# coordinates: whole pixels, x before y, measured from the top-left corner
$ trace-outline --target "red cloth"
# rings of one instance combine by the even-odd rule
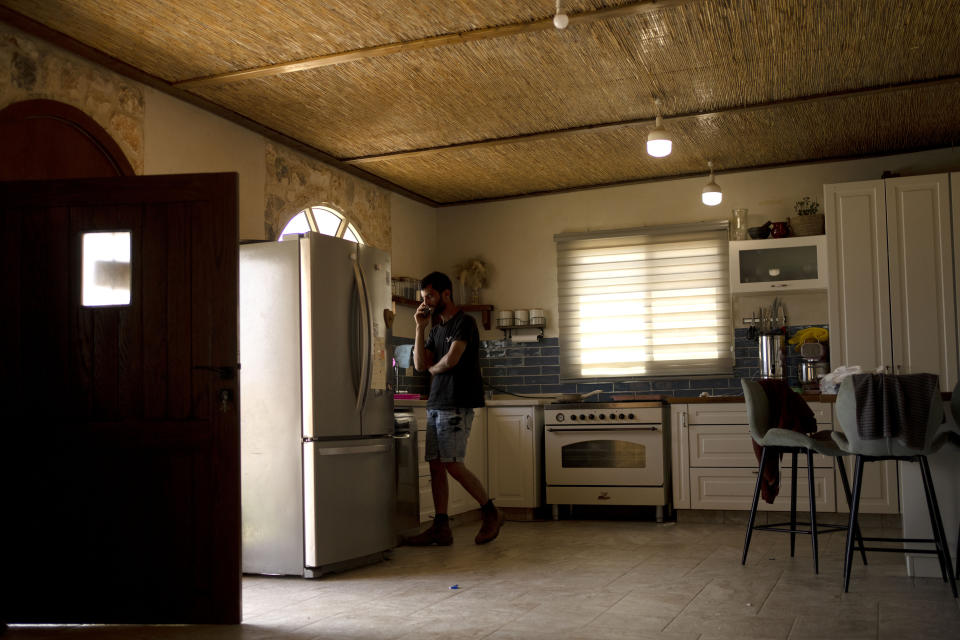
[[[769,410],[769,427],[787,429],[806,434],[813,434],[818,430],[814,413],[800,395],[795,392],[783,380],[761,379],[757,381],[765,392]],[[779,464],[780,456],[769,455],[761,471],[761,495],[765,502],[772,504],[779,493],[780,483]],[[758,462],[761,460],[763,448],[753,440],[753,446]]]

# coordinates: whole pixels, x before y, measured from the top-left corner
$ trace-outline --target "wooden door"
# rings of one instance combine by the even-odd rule
[[[69,622],[114,623],[238,623],[240,619],[240,490],[237,391],[237,177],[235,173],[0,183],[0,342],[0,395],[5,414],[0,426],[0,492],[4,522],[0,534],[0,618],[11,623]],[[87,308],[81,305],[81,235],[95,231],[130,231],[130,304]]]

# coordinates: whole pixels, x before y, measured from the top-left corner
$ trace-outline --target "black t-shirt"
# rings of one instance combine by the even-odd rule
[[[427,407],[433,409],[471,408],[484,406],[483,386],[479,361],[479,333],[475,320],[460,309],[456,314],[446,322],[433,326],[424,347],[433,353],[435,363],[443,358],[449,350],[452,343],[458,340],[466,342],[466,347],[457,364],[450,370],[433,376]]]

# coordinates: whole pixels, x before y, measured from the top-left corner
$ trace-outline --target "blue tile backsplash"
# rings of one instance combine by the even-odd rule
[[[598,389],[602,391],[598,400],[609,401],[612,394],[629,392],[662,394],[667,396],[684,397],[698,396],[703,392],[715,395],[742,395],[740,378],[757,378],[760,372],[757,340],[748,340],[746,328],[735,330],[734,351],[735,358],[733,376],[652,379],[648,378],[600,378],[592,380],[562,381],[559,375],[560,348],[558,338],[544,338],[540,343],[515,343],[508,340],[490,340],[481,342],[481,366],[484,382],[497,393],[532,394],[584,393]],[[429,390],[429,374],[406,375],[406,371],[400,370],[397,388],[412,393],[426,394]],[[788,345],[787,358],[788,384],[798,386],[797,371],[801,359],[792,345]],[[412,344],[413,340],[408,338],[394,338],[393,345]],[[797,331],[810,325],[788,327],[788,337]]]

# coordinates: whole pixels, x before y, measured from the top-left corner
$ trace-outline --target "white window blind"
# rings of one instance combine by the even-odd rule
[[[602,377],[661,376],[715,374],[731,375],[732,367],[727,230],[719,224],[685,225],[592,234],[557,234],[560,353],[561,377],[568,379]]]

